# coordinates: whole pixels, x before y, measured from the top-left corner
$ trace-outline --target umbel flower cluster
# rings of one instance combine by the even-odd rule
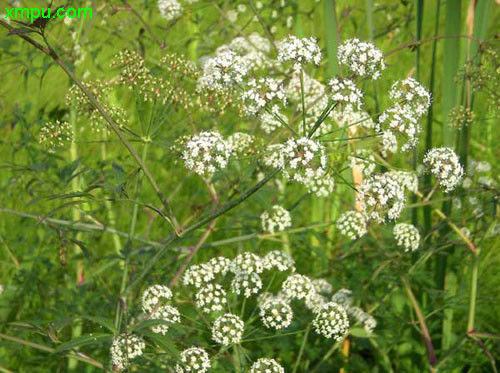
[[[195,307],[211,320],[211,339],[216,343],[227,347],[244,342],[247,322],[240,316],[231,312],[230,299],[234,302],[234,297],[228,297],[229,292],[247,298],[255,296],[258,315],[263,328],[276,331],[290,327],[294,320],[294,307],[301,306],[311,311],[311,323],[315,331],[326,338],[340,340],[348,333],[350,316],[354,322],[361,322],[370,333],[377,324],[374,319],[359,308],[351,308],[353,301],[350,291],[342,289],[332,295],[333,289],[330,283],[324,279],[311,279],[307,276],[295,273],[294,261],[291,256],[282,251],[274,250],[261,257],[248,252],[237,255],[233,260],[223,257],[213,258],[206,262],[189,266],[183,277],[184,284],[195,289]],[[142,310],[148,319],[162,321],[151,328],[153,333],[167,334],[170,324],[181,322],[181,316],[177,309],[169,303],[173,301],[172,291],[166,286],[158,284],[147,287],[142,296]],[[144,339],[136,334],[121,334],[114,338],[111,348],[111,359],[115,370],[125,370],[130,364],[131,360],[142,355],[146,347]],[[191,346],[181,352],[175,368],[176,372],[206,372],[211,366],[210,355],[200,346]],[[264,275],[267,271],[288,272],[277,293],[261,292]],[[251,372],[281,372],[283,368],[273,359],[263,358],[253,362]],[[237,279],[241,279],[238,286],[248,292],[244,293],[236,290],[234,284],[228,288],[224,285]],[[257,279],[261,285],[257,285],[249,279]],[[266,277],[273,282],[276,275]]]

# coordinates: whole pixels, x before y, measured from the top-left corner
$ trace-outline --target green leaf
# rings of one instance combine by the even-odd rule
[[[139,334],[149,339],[155,343],[160,347],[171,355],[175,360],[179,356],[180,352],[175,346],[172,342],[172,339],[163,335],[159,334],[146,330],[141,330]]]
[[[114,334],[118,333],[117,332],[113,320],[107,318],[94,316],[82,316],[82,319],[88,320],[96,323],[104,327],[110,331]]]
[[[111,341],[112,337],[112,334],[104,333],[91,333],[93,334],[84,335],[73,339],[67,342],[60,344],[55,350],[55,352],[60,352],[72,349],[79,347],[90,345],[95,345]]]
[[[349,329],[349,334],[355,337],[362,338],[372,338],[374,337],[373,333],[368,333],[364,328],[357,326],[359,327],[354,327]]]

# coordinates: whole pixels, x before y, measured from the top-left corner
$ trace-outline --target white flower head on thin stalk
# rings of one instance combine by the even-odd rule
[[[264,264],[262,258],[252,253],[248,252],[243,252],[245,253],[240,254],[234,258],[230,266],[230,271],[234,274],[245,273],[249,274],[250,273],[254,273],[259,274],[263,272],[264,268]]]
[[[202,312],[209,313],[219,311],[221,311],[226,304],[227,304],[226,293],[220,284],[208,283],[200,288],[195,297],[196,306],[202,310]]]
[[[246,155],[249,151],[254,143],[254,139],[252,135],[246,133],[240,132],[235,132],[227,138],[227,142],[230,148],[233,155],[240,156]]]
[[[211,266],[204,263],[199,265],[192,265],[184,272],[183,279],[183,284],[187,286],[190,285],[199,288],[203,285],[210,282],[215,279],[215,274]]]
[[[401,223],[395,225],[393,232],[395,238],[398,246],[403,248],[407,251],[414,251],[418,249],[420,241],[420,235],[417,228],[411,224]]]
[[[168,322],[168,324],[160,324],[156,325],[151,328],[153,332],[165,335],[168,331],[170,326],[169,324],[179,323],[181,322],[180,315],[178,309],[170,305],[160,306],[160,307],[156,308],[150,316],[151,319],[156,320],[162,320]]]
[[[373,45],[372,43],[362,42],[358,39],[354,38],[347,40],[338,47],[338,54],[339,62],[347,67],[355,75],[362,77],[370,78],[374,80],[378,79],[385,68],[385,63],[382,52]]]
[[[346,236],[352,240],[358,239],[367,233],[367,225],[366,220],[363,214],[359,212],[355,211],[346,211],[339,217],[336,224],[337,228],[341,233],[342,235]]]
[[[295,270],[293,258],[287,253],[285,251],[277,250],[269,252],[264,256],[263,260],[265,269],[268,270],[275,268],[279,271],[283,272],[284,271],[290,270],[294,271]]]
[[[204,349],[196,347],[191,347],[181,352],[179,361],[175,368],[175,373],[206,373],[211,368],[211,364],[208,353]]]
[[[396,153],[398,150],[398,144],[396,135],[391,131],[390,130],[387,130],[383,131],[380,137],[380,145],[379,145],[382,156],[386,158],[390,155]]]
[[[223,90],[232,87],[236,84],[241,84],[248,71],[248,67],[241,57],[227,48],[220,51],[213,57],[207,59],[203,65],[202,74],[198,81],[199,88],[202,88],[214,90]]]
[[[298,139],[290,138],[284,145],[282,151],[286,167],[284,170],[284,174],[287,178],[298,182],[305,185],[311,182],[311,178],[317,178],[326,173],[327,159],[324,149],[320,144],[306,137],[303,137]]]
[[[260,113],[259,118],[260,126],[265,133],[268,134],[272,133],[283,125],[279,119],[278,118],[282,118],[281,114],[279,112],[273,113],[271,113],[264,111]]]
[[[329,81],[329,85],[330,91],[329,95],[333,102],[337,103],[337,107],[338,106],[343,109],[360,111],[362,104],[362,99],[363,95],[360,89],[357,88],[355,84],[352,80],[347,78],[345,79],[334,78]]]
[[[329,295],[333,293],[333,288],[331,284],[327,281],[324,279],[321,278],[317,279],[311,280],[314,287],[316,293],[321,294]]]
[[[379,116],[378,125],[384,131],[392,131],[395,135],[399,134],[405,141],[401,147],[401,151],[407,151],[413,148],[417,145],[419,139],[418,136],[420,133],[421,129],[418,118],[409,106],[402,106],[396,103],[395,105],[386,110]]]
[[[335,187],[335,181],[332,175],[325,173],[321,167],[317,169],[312,171],[309,178],[305,179],[304,184],[308,191],[310,193],[314,194],[319,197],[326,197],[332,193]]]
[[[229,270],[232,261],[231,260],[227,258],[222,256],[218,256],[218,257],[211,258],[208,262],[205,263],[206,267],[211,269],[212,274],[220,274],[224,276]]]
[[[406,78],[406,79],[395,82],[390,89],[389,96],[392,100],[401,105],[407,107],[418,116],[421,116],[426,113],[431,104],[431,95],[419,82],[412,78]]]
[[[185,148],[182,155],[186,168],[195,173],[201,176],[210,177],[218,170],[224,169],[228,165],[228,160],[231,154],[231,150],[230,146],[222,137],[218,132],[204,131],[197,135],[191,136],[189,140],[185,143]]]
[[[334,302],[328,302],[321,307],[316,313],[316,316],[313,322],[313,326],[316,332],[327,338],[332,338],[337,341],[343,340],[344,335],[348,332],[349,326],[349,320],[346,311],[343,306]]]
[[[376,167],[375,158],[372,153],[372,152],[367,149],[356,149],[354,154],[350,156],[350,167],[353,168],[358,166],[361,172],[365,177],[370,176],[374,172]]]
[[[143,339],[139,336],[134,334],[120,334],[114,338],[111,347],[110,352],[111,356],[111,360],[114,370],[118,371],[126,369],[129,365],[130,360],[131,360],[142,355],[145,348],[145,344]]]
[[[158,0],[158,9],[161,16],[168,21],[171,21],[180,17],[183,12],[183,8],[179,1],[175,0]]]
[[[363,325],[364,328],[367,333],[371,334],[375,328],[377,324],[377,323],[375,318],[358,307],[349,307],[347,310],[349,316],[351,317],[357,322]]]
[[[304,299],[310,294],[315,292],[311,279],[306,276],[298,274],[294,274],[289,276],[282,284],[282,290],[286,297],[290,299]]]
[[[321,61],[321,51],[317,43],[317,41],[314,37],[301,39],[292,35],[282,40],[278,44],[278,61],[283,62],[292,62],[294,65],[294,69],[301,69],[305,64],[314,63],[315,65],[319,65]]]
[[[142,299],[142,308],[144,313],[150,314],[156,308],[164,302],[172,299],[173,294],[171,290],[167,286],[158,284],[151,286],[143,292]]]
[[[236,274],[231,283],[231,287],[233,292],[238,295],[243,294],[244,298],[248,298],[258,293],[262,288],[263,284],[261,279],[259,275],[254,272],[248,273],[240,272]]]
[[[245,114],[251,116],[257,115],[259,113],[267,107],[271,112],[275,113],[279,112],[280,108],[286,105],[287,100],[281,83],[272,78],[260,78],[259,80],[253,79],[250,80],[247,85],[247,89],[242,93],[241,97],[243,104]]]
[[[305,307],[314,312],[317,312],[322,306],[328,302],[328,299],[324,296],[318,293],[312,292],[305,299]]]
[[[273,205],[269,211],[262,213],[260,218],[263,231],[273,233],[276,231],[283,231],[292,225],[290,212],[283,207],[278,205]]]
[[[418,190],[418,177],[416,173],[415,172],[407,171],[390,171],[388,174],[396,180],[396,182],[400,183],[403,187],[411,192],[416,193]]]
[[[348,308],[352,305],[353,301],[352,295],[352,291],[348,289],[343,288],[338,291],[332,296],[331,301],[338,304],[342,305],[343,307],[347,309]]]
[[[276,360],[272,359],[265,358],[261,358],[254,362],[251,368],[250,373],[285,373],[284,369]]]
[[[223,315],[218,317],[215,321],[212,328],[212,339],[216,342],[225,346],[233,344],[239,344],[243,335],[244,329],[244,323],[239,317],[231,313],[227,313]]]
[[[437,179],[439,183],[445,190],[445,192],[449,192],[456,188],[459,184],[463,176],[463,168],[459,161],[459,159],[453,149],[445,147],[435,148],[428,151],[424,158],[424,164],[427,168]]]
[[[283,150],[285,146],[284,144],[273,144],[267,146],[264,154],[263,161],[264,165],[274,168],[283,168],[285,164],[285,159]]]
[[[247,37],[237,37],[229,43],[229,48],[241,56],[242,62],[252,71],[273,67],[273,61],[268,57],[271,50],[271,42],[267,39],[254,32]]]
[[[362,211],[368,221],[371,219],[382,224],[385,220],[386,216],[392,220],[397,219],[400,215],[404,207],[406,200],[404,187],[393,179],[389,174],[375,174],[364,180],[358,189],[357,201],[361,204]]]
[[[260,307],[260,311],[259,315],[265,327],[272,329],[278,330],[286,328],[291,324],[293,316],[293,312],[291,308],[287,301],[275,299],[271,299],[263,303]]]
[[[377,126],[376,124],[368,113],[364,111],[356,111],[351,108],[353,107],[348,107],[344,108],[339,108],[331,111],[330,116],[335,123],[340,127],[356,126],[371,130],[378,130]]]

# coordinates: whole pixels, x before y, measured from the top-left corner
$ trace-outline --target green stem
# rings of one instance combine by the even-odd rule
[[[305,345],[306,345],[309,332],[310,332],[311,324],[308,324],[308,325],[305,331],[304,337],[303,337],[301,345],[295,366],[294,365],[293,373],[297,373],[296,372],[300,364],[301,359],[304,351]]]
[[[479,268],[479,251],[481,250],[476,250],[474,257],[473,268],[472,266],[471,286],[470,299],[468,316],[467,333],[470,333],[474,331],[476,305],[477,293],[478,274]]]

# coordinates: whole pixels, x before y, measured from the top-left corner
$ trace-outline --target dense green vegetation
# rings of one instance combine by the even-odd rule
[[[194,345],[208,352],[212,372],[247,372],[259,358],[273,358],[288,372],[496,372],[500,366],[500,249],[498,140],[500,96],[500,6],[494,0],[394,0],[274,0],[178,0],[182,7],[168,20],[164,8],[174,0],[68,0],[64,7],[92,7],[92,19],[52,19],[31,25],[0,17],[0,372],[94,372],[120,369],[110,355],[111,344],[125,334],[143,339],[144,352],[120,367],[129,372],[174,372],[184,350]],[[297,273],[329,284],[302,299],[299,292],[285,301],[293,310],[293,321],[280,331],[267,327],[259,316],[266,303],[262,296],[237,294],[238,287],[248,287],[242,278],[263,281],[259,293],[285,294],[292,270],[271,265],[262,272],[251,258],[252,273],[245,273],[238,261],[231,263],[228,275],[216,274],[217,283],[228,293],[221,311],[201,312],[194,284],[186,280],[194,267],[221,255],[231,260],[246,251],[263,257],[276,250],[293,259]],[[394,219],[376,219],[388,211],[368,201],[384,194],[362,189],[374,176],[402,170],[418,179],[418,188],[402,188],[400,178],[392,187],[402,192],[404,207]],[[197,135],[203,131],[219,132],[231,155],[226,165],[217,164],[215,172],[198,172],[188,164]],[[413,106],[409,123],[421,128],[416,146],[405,151],[400,146],[412,138],[395,130],[400,149],[394,153],[380,147],[386,108]],[[382,52],[386,67],[377,80],[356,72],[342,58],[342,44],[353,38],[372,44]],[[432,173],[424,159],[430,149],[452,147],[465,174],[446,192],[440,174]],[[167,303],[180,311],[180,322],[158,321],[143,303],[143,292],[154,284],[168,285],[173,294]],[[347,313],[350,327],[338,340],[322,335],[317,325],[325,320],[311,303],[334,300]],[[305,163],[307,148],[292,142],[300,138],[321,145],[325,158],[316,155],[304,168],[316,172],[312,177],[291,166],[293,156],[270,166],[271,144],[295,145],[296,157]],[[319,64],[290,61],[282,56],[283,40],[292,34],[298,38],[315,37],[322,54]],[[224,346],[211,335],[215,319],[228,311],[245,321],[241,342]],[[345,99],[331,95],[333,78],[352,79],[363,94],[362,114],[353,123]],[[432,95],[432,105],[417,116],[419,101],[388,94],[395,82],[411,77]],[[266,105],[250,109],[252,78],[273,78],[283,86],[288,101],[256,92]],[[231,85],[201,84],[215,56],[236,52],[223,71],[231,76]],[[412,224],[421,236],[417,246],[400,247],[394,228],[399,223]],[[351,239],[338,227],[348,211],[359,213],[365,233]],[[290,213],[291,223],[274,229],[260,220],[276,204]],[[40,1],[1,1],[0,15],[4,7],[41,7]],[[236,60],[249,50],[262,52],[256,60]],[[241,81],[237,79],[238,62],[250,67]],[[444,162],[456,171],[449,152]],[[209,273],[202,273],[200,282],[211,282]],[[263,115],[275,128],[266,131]],[[225,161],[224,145],[216,153]],[[325,193],[313,189],[322,181]],[[270,103],[281,106],[277,116]]]

